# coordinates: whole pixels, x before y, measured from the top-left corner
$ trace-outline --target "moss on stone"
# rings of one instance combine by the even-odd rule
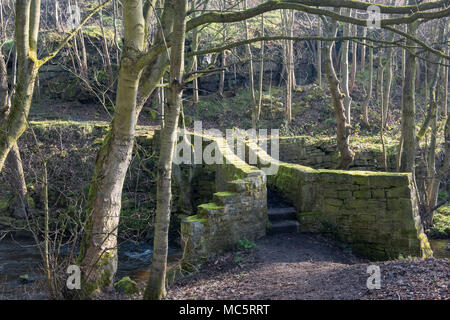
[[[198,215],[192,215],[194,216],[190,216],[186,218],[186,221],[191,222],[198,222],[203,223],[207,222],[207,219],[205,218],[203,218]]]
[[[138,287],[136,282],[130,279],[131,278],[127,276],[125,277],[124,277],[120,280],[114,284],[114,288],[115,287],[120,290],[127,294],[135,294],[139,293]]]
[[[224,208],[224,206],[221,206],[213,202],[210,203],[202,204],[197,207],[201,209],[212,210],[219,210]]]
[[[232,192],[218,192],[214,193],[215,196],[222,197],[230,197],[235,195],[238,193]]]

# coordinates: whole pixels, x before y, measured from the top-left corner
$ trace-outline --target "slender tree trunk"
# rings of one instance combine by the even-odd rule
[[[252,119],[252,127],[256,128],[257,110],[258,108],[255,94],[254,83],[254,78],[253,59],[250,44],[247,44],[246,46],[245,44],[246,54],[249,61],[249,77],[250,93],[251,99]],[[247,20],[244,21],[245,33],[245,37],[247,41],[249,38],[249,33]],[[247,0],[244,0],[243,5],[244,3],[244,10],[248,9],[247,8]]]
[[[406,56],[405,66],[408,66],[405,70],[405,81],[403,91],[402,120],[401,119],[402,125],[403,145],[402,149],[400,170],[403,172],[415,172],[416,139],[415,126],[415,117],[416,113],[415,100],[416,61],[416,57],[407,51]],[[418,25],[416,22],[407,26],[407,31],[411,36],[415,36]],[[413,42],[411,40],[407,40],[407,45],[413,46]],[[410,0],[410,3],[415,1],[414,0]],[[411,49],[414,53],[415,49]]]
[[[350,90],[353,90],[355,85],[357,68],[357,57],[358,47],[357,42],[353,41],[352,44],[352,69],[350,83]],[[353,35],[356,36],[357,36],[358,32],[358,28],[356,25],[351,27],[353,27]],[[355,18],[356,16],[356,10],[355,12]]]
[[[259,122],[262,106],[263,87],[264,69],[264,51],[265,43],[263,40],[261,43],[261,52],[259,76],[259,84],[258,95],[259,93],[258,101],[257,122]],[[264,28],[264,14],[262,14],[261,17],[261,35],[263,36],[265,35]]]
[[[192,100],[193,104],[197,104],[199,100],[199,90],[198,79],[194,77],[193,82],[193,96]],[[197,51],[199,42],[199,33],[197,28],[192,31],[192,36],[193,40],[191,46],[191,51]],[[193,56],[191,61],[191,65],[188,66],[187,69],[188,72],[194,72],[198,71],[198,56]],[[195,18],[196,14],[195,10],[196,10],[197,1],[193,0],[191,3],[192,17]],[[218,92],[219,96],[223,96],[223,84],[222,87],[222,89],[220,83]],[[209,1],[205,1],[204,3],[202,12],[204,12]],[[223,40],[225,41],[226,34],[224,27],[223,36]],[[225,73],[223,71],[223,82],[225,78]],[[220,81],[222,81],[222,73],[221,75]]]
[[[335,111],[337,126],[337,142],[340,153],[340,160],[338,165],[338,169],[347,169],[353,160],[354,154],[350,148],[349,138],[350,134],[350,128],[347,124],[343,100],[345,96],[339,89],[339,81],[336,75],[332,60],[332,48],[335,42],[326,42],[322,48],[324,60],[323,62],[331,93],[333,100],[333,106]],[[328,24],[323,23],[327,26],[327,37],[336,37],[337,29],[337,23],[333,20],[329,20]]]
[[[317,75],[317,80],[319,87],[322,87],[322,48],[321,50],[322,43],[321,41],[317,41],[317,59],[316,63]],[[320,18],[318,18],[318,25],[319,37],[321,37],[323,36],[323,32]]]
[[[295,68],[294,57],[294,41],[289,41],[289,48],[290,52],[289,57],[289,62],[291,70],[292,75],[291,76],[291,80],[292,90],[295,90],[296,86]],[[291,9],[290,13],[289,22],[289,36],[293,38],[294,32],[294,25],[295,11]]]
[[[114,80],[113,70],[112,67],[110,55],[109,50],[108,41],[107,41],[104,29],[103,20],[102,10],[100,10],[99,13],[100,26],[102,34],[102,43],[105,55],[106,64],[108,72],[110,84],[112,84]],[[102,0],[99,0],[99,4],[100,2]]]
[[[199,101],[199,89],[198,80],[196,77],[193,81],[193,104],[197,104]],[[198,60],[196,56],[194,57],[193,58],[193,70],[191,71],[195,72],[198,71]]]
[[[169,89],[167,106],[168,114],[167,120],[164,128],[161,133],[161,146],[159,163],[158,167],[157,190],[157,200],[156,219],[154,241],[154,247],[151,272],[147,287],[144,294],[144,299],[158,299],[162,298],[166,295],[165,282],[167,265],[168,243],[168,233],[170,218],[171,184],[171,179],[173,152],[175,148],[177,125],[182,102],[182,92],[183,84],[181,83],[184,71],[184,49],[186,22],[186,12],[187,0],[173,0],[173,7],[174,20],[173,31],[173,40],[171,53]]]
[[[348,62],[349,46],[349,41],[343,41],[341,48],[341,83],[340,81],[342,91],[345,96],[343,100],[347,125],[351,125],[351,102],[352,100],[350,96],[349,87],[349,66]],[[350,35],[350,24],[344,24],[343,31],[343,36],[346,37]],[[345,10],[343,15],[351,15],[351,10]]]
[[[443,87],[443,99],[442,97],[443,102],[442,106],[443,112],[443,117],[445,118],[447,117],[449,113],[448,108],[448,99],[449,73],[449,67],[444,67],[444,71],[443,80],[444,78]],[[450,51],[448,50],[447,49],[447,53],[448,55]]]
[[[11,176],[8,178],[9,184],[14,195],[13,201],[11,205],[13,209],[12,215],[17,218],[25,218],[29,212],[30,207],[27,195],[27,188],[19,148],[16,142],[12,148],[7,158],[6,165],[12,172]]]
[[[431,134],[427,162],[427,172],[426,197],[426,212],[429,212],[437,204],[439,188],[441,180],[445,176],[440,173],[437,177],[436,168],[436,150],[438,130],[438,121],[439,119],[437,97],[438,93],[437,84],[440,77],[440,72],[442,68],[436,64],[431,64],[430,77],[431,75],[431,81],[428,94],[429,100],[428,111],[427,118],[431,118]],[[433,218],[433,213],[427,217],[424,223],[426,227],[430,226]],[[439,36],[437,37],[437,41],[444,38],[445,27],[441,27],[439,31]],[[426,125],[424,122],[424,129],[426,132]],[[438,62],[443,61],[440,58]],[[443,168],[446,165],[444,161]],[[444,146],[447,144],[444,141]],[[450,151],[449,149],[444,151]],[[442,47],[438,49],[442,49]]]
[[[373,86],[374,65],[373,60],[374,62],[373,53],[373,49],[371,46],[369,49],[369,75],[368,92],[366,97],[363,103],[363,121],[366,126],[369,127],[369,115],[368,117],[369,111],[369,104],[372,98]]]
[[[17,81],[12,100],[11,108],[7,118],[0,126],[0,171],[2,170],[9,152],[26,129],[28,115],[31,104],[35,82],[39,67],[37,64],[37,41],[39,28],[40,10],[40,0],[17,0],[15,12],[16,16],[15,21],[15,36],[17,51],[18,68],[17,71]]]
[[[386,76],[384,93],[382,102],[383,106],[383,126],[386,127],[387,120],[389,112],[389,108],[391,95],[391,91],[393,75],[393,66],[392,62],[393,58],[393,48],[389,47],[386,50],[386,59],[387,59],[385,68],[386,72]],[[389,41],[393,41],[394,37],[393,33],[390,33],[388,40]]]
[[[379,86],[380,94],[379,92],[380,102],[381,111],[380,116],[381,121],[380,132],[380,137],[382,145],[383,159],[383,163],[385,171],[388,171],[387,159],[386,146],[385,147],[384,133],[385,126],[384,119],[385,121],[384,112],[385,114],[384,106],[384,102],[383,104],[384,98],[383,86],[384,80],[384,71],[382,63],[382,53],[380,50],[379,55],[379,62],[378,66],[379,80],[380,85]]]
[[[292,120],[292,91],[294,86],[293,83],[293,72],[294,74],[293,65],[293,51],[292,41],[288,40],[284,40],[285,48],[285,63],[286,71],[285,106],[285,119],[288,124],[290,124]],[[293,20],[290,18],[294,17],[290,14],[289,14],[288,10],[283,10],[282,13],[284,28],[284,34],[292,37],[292,28]]]
[[[404,134],[402,130],[401,133],[400,138],[397,149],[396,162],[396,171],[399,172],[400,170],[402,159],[402,154],[404,138]],[[404,89],[406,76],[406,71],[407,67],[406,62],[406,50],[402,48],[402,59],[401,57],[402,65],[402,93]],[[404,98],[403,94],[402,94],[401,101],[401,110],[403,110],[403,104],[404,106],[403,98]],[[407,26],[405,26],[405,31],[407,31]]]
[[[364,40],[362,41],[363,45],[361,45],[361,55],[360,70],[363,72],[365,69],[365,65],[366,51],[366,47],[364,44],[367,42]],[[367,28],[363,28],[362,32],[362,36],[365,38],[367,35]]]
[[[449,67],[444,66],[442,74],[443,74],[443,81],[442,102],[442,115],[445,119],[448,115],[448,100],[449,72]],[[444,51],[447,55],[450,54],[450,47],[448,44],[444,46]],[[447,25],[445,32],[450,32],[450,27]],[[448,41],[450,39],[449,35],[444,38]],[[445,21],[449,21],[447,17]]]
[[[121,206],[122,187],[131,157],[134,140],[135,127],[137,119],[137,112],[136,99],[141,72],[135,70],[135,66],[140,53],[144,48],[145,39],[143,10],[142,1],[123,0],[124,28],[124,34],[127,45],[123,49],[118,79],[115,113],[109,131],[97,156],[93,177],[89,193],[88,208],[89,221],[86,228],[84,240],[79,259],[82,267],[85,294],[90,294],[103,288],[112,285],[114,276],[117,269],[117,235]]]
[[[223,97],[223,95],[225,83],[225,69],[223,69],[220,75],[218,90],[218,94],[222,99]],[[226,50],[225,50],[221,52],[221,67],[223,68],[225,68],[226,64]],[[224,30],[223,34],[224,40],[225,41],[226,34]]]

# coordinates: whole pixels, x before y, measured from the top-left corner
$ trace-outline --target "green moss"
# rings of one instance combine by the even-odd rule
[[[126,276],[128,277],[124,277],[113,285],[120,290],[127,294],[135,294],[139,293],[139,291],[136,282],[130,279],[130,277]]]
[[[228,197],[236,195],[236,193],[232,192],[218,192],[214,193],[215,196],[222,197]]]
[[[207,219],[206,218],[202,218],[198,215],[192,215],[194,216],[190,216],[186,218],[186,221],[191,222],[198,222],[203,223],[207,222]]]
[[[212,210],[219,210],[224,208],[224,206],[221,206],[213,202],[210,203],[202,204],[197,207],[201,209]]]

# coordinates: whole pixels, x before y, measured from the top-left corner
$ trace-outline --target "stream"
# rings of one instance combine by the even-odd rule
[[[27,239],[13,240],[8,238],[0,241],[0,299],[5,298],[15,298],[19,299],[25,295],[29,298],[38,299],[45,298],[45,294],[27,292],[27,280],[22,279],[24,275],[28,275],[28,280],[32,283],[35,281],[45,280],[42,267],[42,260],[38,249],[32,239]],[[152,243],[143,243],[125,242],[119,246],[119,257],[118,270],[116,276],[116,281],[125,276],[129,276],[132,279],[138,282],[147,281],[149,275],[152,257]],[[181,249],[174,246],[169,248],[169,254],[168,263],[177,261],[181,256]]]

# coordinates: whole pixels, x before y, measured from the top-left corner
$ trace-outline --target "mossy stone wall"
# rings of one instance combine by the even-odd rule
[[[294,163],[318,169],[332,169],[336,167],[339,162],[339,151],[335,140],[328,138],[318,138],[314,139],[306,136],[297,136],[295,137],[281,137],[279,145],[279,154],[280,160],[289,163]],[[364,142],[353,141],[352,146],[355,156],[348,170],[381,171],[385,171],[382,148],[381,144],[372,144]],[[426,163],[423,156],[417,158],[416,174],[417,184],[422,193],[423,182],[427,176]],[[395,150],[388,146],[387,159],[388,171],[392,172],[396,171],[396,157]],[[441,161],[442,156],[437,156],[437,166]],[[448,185],[449,181],[443,181],[443,185]]]
[[[395,259],[401,256],[428,257],[433,254],[423,229],[419,215],[415,188],[410,174],[404,173],[391,173],[364,171],[347,171],[320,169],[314,169],[296,164],[290,164],[277,161],[261,150],[258,155],[261,163],[276,163],[279,171],[274,175],[268,176],[268,186],[276,189],[281,195],[290,200],[297,210],[297,215],[301,232],[322,233],[328,233],[349,245],[354,251],[374,260],[382,260]]]
[[[250,166],[230,152],[223,139],[216,139],[218,146],[218,150],[224,158],[223,164],[216,164],[216,188],[218,192],[214,193],[212,202],[204,204],[198,206],[197,214],[183,219],[181,225],[182,244],[184,252],[184,258],[183,263],[185,267],[196,265],[204,261],[209,257],[235,246],[239,240],[245,238],[253,241],[265,235],[267,219],[267,200],[266,177],[262,171],[255,167]]]

